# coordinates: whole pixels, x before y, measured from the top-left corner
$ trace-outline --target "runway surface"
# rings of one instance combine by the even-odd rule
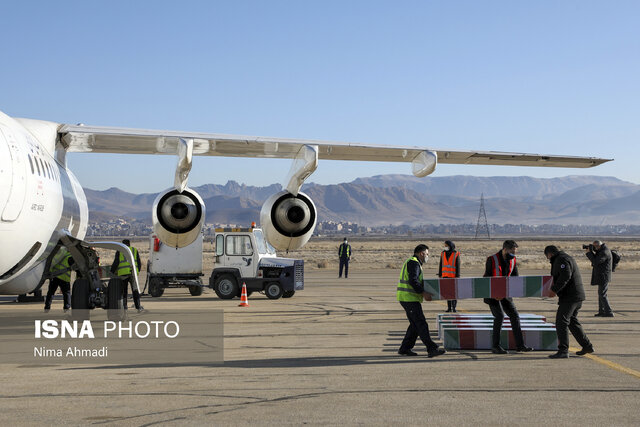
[[[579,317],[596,350],[592,357],[574,356],[567,360],[548,360],[549,352],[497,355],[484,351],[454,351],[430,360],[421,345],[415,346],[420,356],[409,358],[395,354],[408,323],[395,295],[398,271],[388,270],[351,271],[350,279],[337,279],[337,272],[324,270],[307,272],[305,290],[288,299],[272,301],[259,294],[250,295],[248,308],[238,307],[239,299],[220,301],[209,288],[201,297],[191,297],[186,289],[168,289],[161,298],[144,297],[143,304],[149,311],[155,308],[192,309],[214,307],[224,309],[224,365],[151,366],[140,360],[127,365],[0,365],[0,425],[301,425],[387,425],[393,423],[455,425],[640,425],[640,271],[615,272],[609,295],[616,318],[596,318],[597,288],[586,285],[587,299]],[[555,317],[556,299],[515,299],[519,312],[545,314],[551,322]],[[435,334],[435,314],[446,309],[446,301],[423,303],[431,331]],[[460,300],[457,308],[470,312],[489,312],[482,300]],[[6,314],[35,307],[30,304],[17,304],[4,297],[0,302],[0,311]],[[58,295],[51,312],[63,309]],[[520,274],[544,274],[548,271],[524,271]],[[576,341],[571,338],[572,352],[578,350]]]

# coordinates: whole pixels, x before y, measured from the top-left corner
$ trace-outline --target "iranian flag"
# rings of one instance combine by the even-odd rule
[[[492,348],[492,342],[491,338],[492,332],[492,327],[476,327],[472,328],[453,328],[444,330],[443,344],[445,349],[458,350],[488,350]],[[522,329],[525,345],[532,347],[535,350],[557,350],[557,336],[555,328],[549,327],[523,327]],[[511,329],[503,329],[501,332],[501,338],[500,343],[502,347],[509,349],[516,349],[515,338]]]
[[[444,300],[478,298],[532,297],[537,297],[550,296],[550,289],[554,281],[551,276],[512,276],[508,277],[459,278],[429,279],[424,279],[424,291],[433,295],[432,300]]]

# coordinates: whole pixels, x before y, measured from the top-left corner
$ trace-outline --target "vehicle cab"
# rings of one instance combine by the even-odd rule
[[[296,290],[302,290],[304,286],[304,261],[278,257],[275,250],[267,241],[261,228],[253,227],[247,228],[215,228],[215,264],[209,283],[219,297],[223,299],[229,299],[240,295],[243,283],[247,285],[247,292],[264,292],[269,299],[287,298],[293,296]]]

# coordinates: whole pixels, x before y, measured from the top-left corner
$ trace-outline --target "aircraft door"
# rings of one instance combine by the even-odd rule
[[[0,202],[4,207],[1,214],[1,220],[7,222],[11,222],[16,220],[22,210],[26,195],[27,183],[27,171],[26,158],[12,131],[6,126],[0,125],[0,169]]]
[[[239,269],[241,273],[242,277],[255,277],[256,267],[254,259],[254,248],[252,247],[251,238],[249,235],[227,235],[225,245],[226,266]]]

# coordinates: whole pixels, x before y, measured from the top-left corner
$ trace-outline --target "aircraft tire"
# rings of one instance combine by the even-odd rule
[[[123,300],[123,288],[125,284],[123,280],[119,278],[114,278],[109,281],[107,292],[107,298],[108,304],[107,309],[107,316],[109,320],[115,320],[117,321],[125,319],[125,314]]]
[[[72,309],[89,310],[89,282],[85,279],[76,279],[73,284],[71,299],[71,303]]]
[[[285,298],[290,298],[295,294],[295,290],[290,290],[292,291],[284,291],[282,297]]]

